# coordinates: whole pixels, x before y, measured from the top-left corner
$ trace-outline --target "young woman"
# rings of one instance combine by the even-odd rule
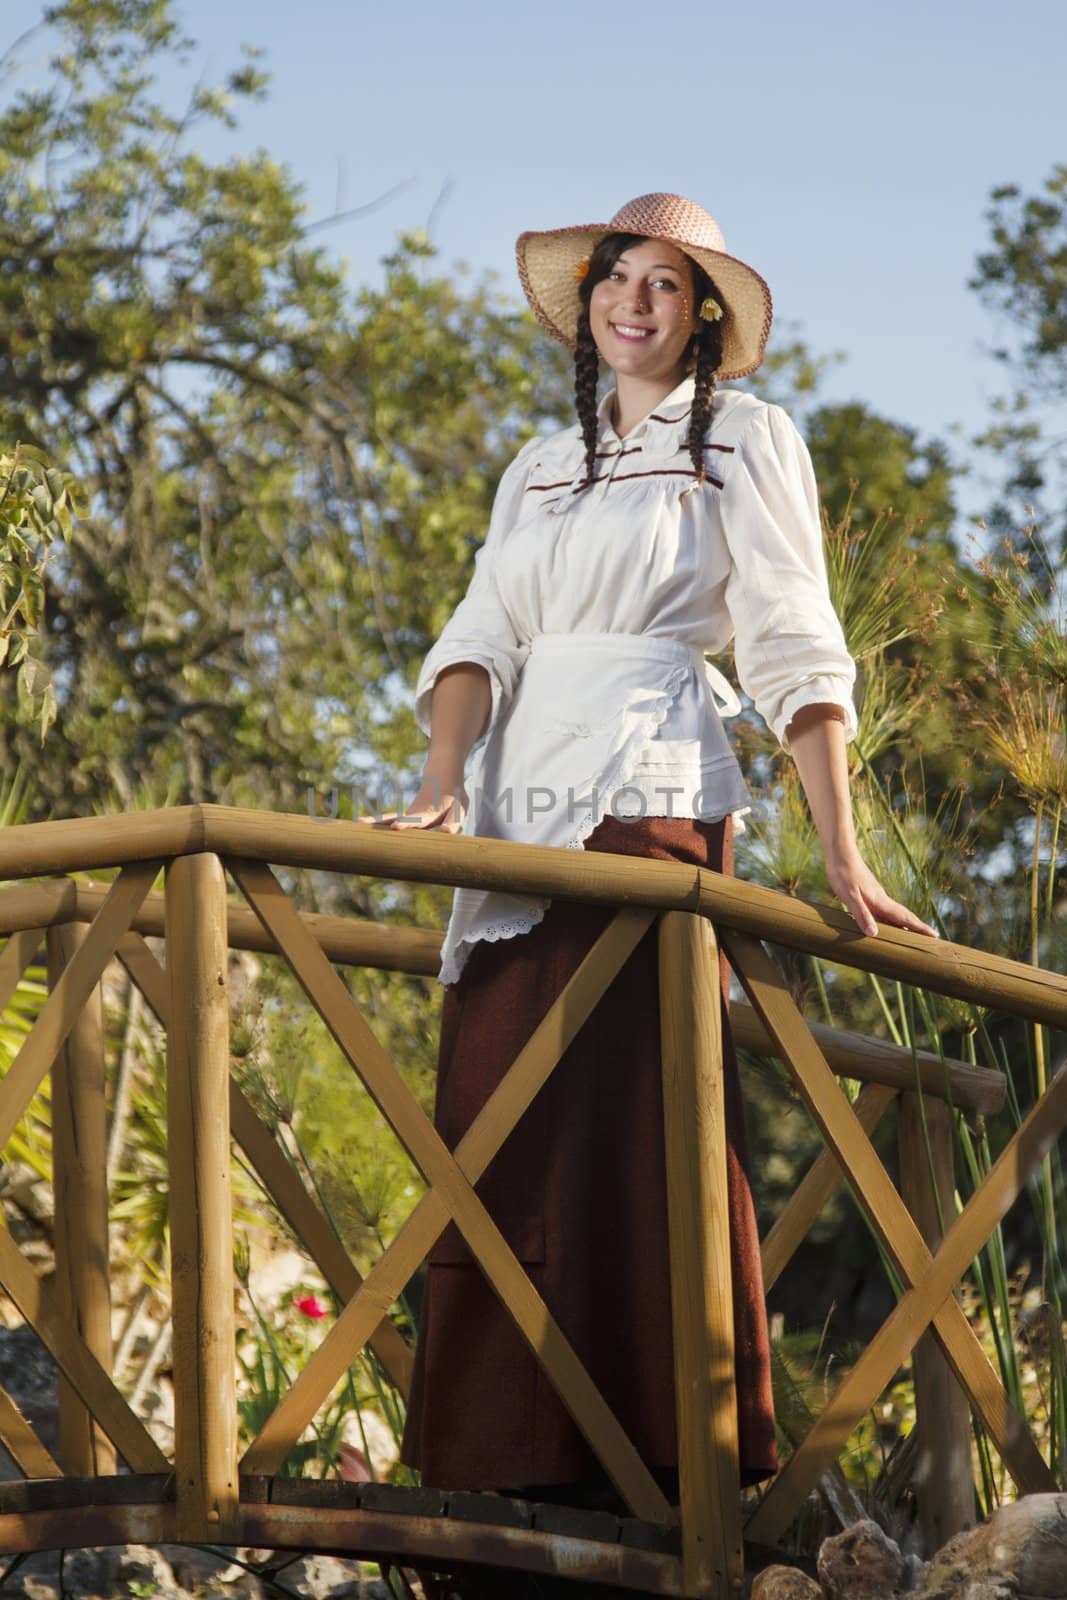
[[[421,787],[408,813],[382,819],[390,828],[426,827],[731,869],[731,823],[750,797],[719,718],[741,708],[728,682],[705,660],[732,640],[740,684],[795,761],[815,820],[832,888],[867,935],[881,922],[934,932],[882,889],[856,847],[845,750],[855,730],[854,666],[828,595],[816,487],[807,449],[785,410],[722,383],[759,367],[771,324],[771,292],[754,269],[728,254],[716,221],[690,200],[657,193],[630,202],[607,224],[523,234],[517,243],[520,279],[541,324],[575,349],[577,424],[526,444],[503,476],[469,589],[421,667],[415,711],[430,743]],[[477,1190],[637,1448],[670,1494],[677,1490],[655,928],[653,924],[479,1184]],[[436,1487],[496,1488],[590,1505],[618,1505],[584,1440],[451,1225],[431,1254],[403,1457]],[[612,916],[611,908],[457,889],[442,955],[443,1000],[436,1122],[453,1147]],[[743,1481],[752,1484],[775,1472],[777,1461],[759,1247],[749,1186],[741,1099],[726,1010],[723,982],[737,1389]],[[597,405],[599,361],[613,369],[614,385]],[[464,785],[467,756],[480,738],[481,749]]]

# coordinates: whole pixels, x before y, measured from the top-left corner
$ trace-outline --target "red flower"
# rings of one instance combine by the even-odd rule
[[[327,1310],[315,1295],[308,1294],[295,1299],[294,1304],[301,1313],[311,1320],[321,1320],[326,1318],[328,1314]]]

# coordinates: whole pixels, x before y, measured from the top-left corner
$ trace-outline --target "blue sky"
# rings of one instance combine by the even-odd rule
[[[245,109],[238,135],[210,135],[212,152],[263,145],[305,184],[311,219],[402,189],[375,213],[322,231],[318,238],[346,257],[354,279],[377,281],[380,259],[400,229],[428,224],[444,258],[499,272],[502,287],[519,295],[512,246],[521,229],[606,220],[627,198],[656,188],[684,193],[703,203],[720,221],[729,250],[756,265],[774,291],[776,323],[770,339],[803,338],[815,353],[846,353],[824,378],[825,399],[858,398],[893,419],[947,439],[963,459],[967,437],[983,425],[1005,378],[983,349],[1005,334],[966,285],[988,234],[984,214],[992,186],[1010,181],[1033,193],[1067,153],[1062,84],[1067,73],[1067,8],[1058,0],[1016,0],[1015,5],[899,0],[893,8],[840,0],[722,6],[628,0],[525,6],[482,0],[367,2],[363,0],[182,0],[176,10],[199,45],[186,70],[168,69],[163,88],[178,101],[199,74],[215,82],[238,62],[241,42],[260,44],[274,81],[268,102]],[[41,17],[41,0],[0,0],[0,45]],[[964,490],[965,510],[983,509],[978,480]],[[24,53],[32,71],[44,48],[31,43]]]

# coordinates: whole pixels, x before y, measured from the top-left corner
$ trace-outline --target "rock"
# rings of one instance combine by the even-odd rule
[[[82,1600],[94,1597],[106,1600],[115,1595],[151,1594],[154,1600],[183,1600],[184,1592],[176,1580],[170,1565],[159,1551],[147,1546],[128,1546],[81,1549],[68,1552],[64,1568],[64,1586],[67,1593]]]
[[[839,1534],[824,1540],[818,1554],[817,1570],[826,1600],[895,1600],[908,1580],[906,1564],[899,1548],[876,1522],[863,1518]]]
[[[916,1600],[1067,1600],[1067,1494],[1034,1494],[999,1509],[985,1524],[956,1536],[931,1561]]]
[[[5,1578],[2,1589],[3,1600],[56,1600],[58,1593],[58,1556],[56,1552],[47,1552],[32,1556],[18,1566],[9,1579]],[[11,1571],[10,1557],[5,1565],[5,1571]]]
[[[359,1597],[361,1590],[361,1578],[358,1561],[345,1561],[326,1555],[311,1555],[303,1558],[285,1569],[284,1582],[286,1587],[309,1600],[337,1600],[341,1597]]]
[[[46,1447],[55,1456],[59,1447],[58,1404],[58,1373],[55,1363],[33,1331],[25,1324],[12,1328],[0,1328],[0,1384],[15,1400],[23,1415]],[[0,1447],[0,1478],[7,1480],[19,1478],[23,1475],[5,1450]]]
[[[819,1584],[805,1573],[796,1568],[779,1565],[775,1565],[764,1569],[755,1576],[749,1600],[823,1600],[823,1592]]]

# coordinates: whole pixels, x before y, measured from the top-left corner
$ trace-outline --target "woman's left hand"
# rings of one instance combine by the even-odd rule
[[[914,913],[891,897],[880,884],[857,850],[853,849],[836,853],[827,853],[826,862],[828,880],[833,891],[863,933],[869,936],[877,936],[879,922],[939,938],[937,930],[924,922]]]

